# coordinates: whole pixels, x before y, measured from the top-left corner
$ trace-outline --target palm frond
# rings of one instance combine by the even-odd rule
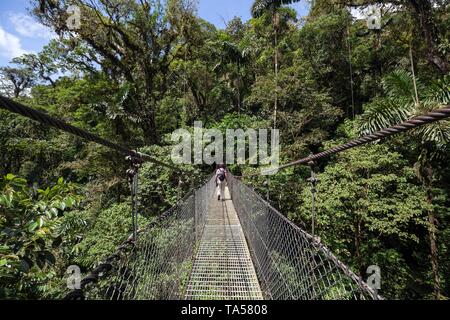
[[[423,143],[429,142],[433,142],[440,149],[446,144],[450,143],[450,121],[446,120],[443,120],[432,123],[426,125],[415,129],[412,132],[413,135],[417,135],[421,139]],[[430,98],[430,99],[422,101],[420,105],[416,106],[414,116],[422,115],[435,110],[443,107],[445,104]]]
[[[425,98],[430,101],[435,101],[446,105],[450,104],[450,76],[448,75],[441,79],[436,81],[427,87],[424,93]]]
[[[411,117],[415,108],[414,103],[405,98],[392,99],[378,98],[371,103],[366,105],[364,114],[362,116],[362,124],[360,128],[360,134],[363,135],[370,134],[374,132],[405,121]]]
[[[450,121],[438,121],[418,128],[413,131],[413,134],[420,136],[423,143],[430,142],[434,142],[439,149],[445,145],[450,143]]]
[[[369,134],[374,132],[407,120],[415,116],[422,115],[442,107],[450,103],[450,82],[448,76],[442,80],[425,87],[419,80],[417,82],[418,89],[421,94],[421,99],[419,104],[415,103],[414,98],[414,86],[412,76],[410,73],[403,70],[396,70],[383,79],[383,86],[386,93],[386,97],[380,97],[365,105],[365,111],[361,118],[360,135]],[[432,143],[440,150],[450,143],[450,121],[440,121],[417,128],[411,131],[411,134],[416,137],[424,143]]]
[[[384,90],[388,96],[393,98],[400,97],[404,97],[414,101],[415,94],[413,78],[411,73],[403,70],[396,70],[383,78],[382,83]],[[420,80],[416,80],[418,91],[421,92],[423,88]]]

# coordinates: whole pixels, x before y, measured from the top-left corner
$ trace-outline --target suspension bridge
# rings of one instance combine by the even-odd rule
[[[215,180],[212,176],[201,185],[194,188],[172,208],[156,217],[155,221],[140,230],[137,224],[137,203],[138,173],[143,160],[178,170],[173,166],[162,162],[148,155],[132,151],[9,99],[0,96],[0,107],[7,110],[100,144],[124,154],[131,163],[131,168],[128,172],[130,182],[133,207],[133,233],[130,238],[83,279],[80,288],[69,293],[66,299],[158,300],[177,299],[200,300],[209,299],[236,300],[278,299],[282,300],[383,299],[380,295],[333,254],[318,238],[291,222],[239,178],[229,174],[224,202],[218,201],[215,195]],[[450,117],[450,106],[443,108],[317,154],[280,166],[278,170],[307,163],[312,167],[315,161],[333,154]],[[315,173],[311,170],[312,195],[314,200]],[[314,215],[314,201],[312,209]]]

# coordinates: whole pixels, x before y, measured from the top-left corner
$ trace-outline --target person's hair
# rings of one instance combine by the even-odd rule
[[[226,169],[226,168],[225,164],[221,163],[216,165],[216,169],[220,169],[221,168]]]

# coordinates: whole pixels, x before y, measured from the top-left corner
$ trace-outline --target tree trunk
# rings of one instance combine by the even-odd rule
[[[274,120],[273,118],[274,125],[274,129],[276,129],[277,125],[277,121],[278,99],[278,35],[279,21],[279,17],[277,12],[275,8],[273,13],[274,29],[274,43],[275,51],[274,55],[275,65],[275,91],[274,112]]]
[[[361,234],[362,224],[361,219],[358,218],[358,219],[355,226],[355,234],[354,238],[355,244],[355,253],[359,275],[360,277],[364,277],[364,272],[362,264],[361,247]]]
[[[153,93],[154,87],[153,83],[154,77],[154,73],[150,66],[146,66],[144,69],[145,75],[145,88],[146,96],[141,99],[141,107],[143,107],[144,118],[141,127],[143,131],[144,135],[144,139],[145,145],[153,145],[158,143],[158,137],[156,127],[156,120],[155,113],[157,97]]]
[[[155,116],[154,112],[151,112],[151,113],[147,115],[142,124],[141,127],[143,131],[144,135],[144,140],[146,145],[153,145],[158,143],[158,137],[156,129],[156,125]]]
[[[437,229],[437,222],[434,213],[433,209],[428,210],[429,233],[430,248],[431,262],[433,275],[434,291],[434,296],[438,301],[441,297],[440,281],[438,263],[438,253],[436,233]],[[433,201],[433,198],[430,185],[427,188],[427,202],[431,205]]]
[[[351,99],[352,115],[352,119],[356,118],[355,117],[355,105],[354,84],[353,72],[352,57],[352,49],[350,39],[350,31],[348,25],[347,27],[347,35],[348,55],[349,71],[350,79]],[[347,114],[349,117],[349,112],[347,107]]]
[[[445,75],[450,71],[450,65],[446,58],[441,55],[437,47],[436,41],[437,35],[436,25],[433,19],[433,8],[430,0],[408,0],[409,6],[415,14],[421,32],[424,38],[427,50],[427,57],[428,61],[438,68],[440,72]],[[363,4],[352,4],[353,1],[344,0],[343,3],[352,7],[361,7]],[[365,1],[364,4],[375,4],[381,2],[376,0],[372,0],[368,1]]]
[[[237,91],[238,105],[238,115],[240,115],[241,105],[241,97],[240,88],[238,87],[237,89],[238,93]]]
[[[237,109],[238,115],[240,115],[241,107],[241,89],[243,86],[243,80],[241,74],[241,68],[239,62],[237,66],[238,73],[237,86],[236,85],[237,91]]]
[[[409,50],[410,59],[411,69],[413,81],[414,90],[415,94],[415,102],[416,106],[418,106],[420,102],[419,99],[417,85],[416,77],[415,72],[414,62],[412,48],[412,43],[410,43]]]
[[[420,29],[425,40],[426,46],[428,51],[427,54],[427,59],[439,69],[442,74],[446,74],[449,72],[450,68],[448,61],[440,55],[440,54],[435,41],[437,32],[435,24],[433,20],[432,6],[429,0],[409,0],[412,7],[417,16],[418,21]]]
[[[21,89],[17,87],[15,88],[14,89],[14,98],[17,98],[15,99],[19,98],[21,91]]]

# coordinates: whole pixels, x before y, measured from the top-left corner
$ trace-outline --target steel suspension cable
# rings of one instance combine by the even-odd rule
[[[443,108],[438,109],[423,115],[415,117],[409,120],[393,126],[389,127],[350,141],[350,142],[332,148],[327,150],[280,166],[273,169],[264,170],[262,174],[266,175],[284,169],[299,165],[311,163],[319,159],[333,155],[344,151],[353,148],[384,138],[386,138],[428,124],[445,119],[450,117],[450,105]],[[240,176],[240,178],[245,177],[257,176],[262,175],[259,173],[257,174],[251,174]]]
[[[56,118],[52,117],[45,113],[31,108],[0,95],[0,108],[26,117],[44,124],[77,136],[89,141],[91,141],[104,146],[125,155],[140,158],[151,163],[178,171],[181,169],[165,163],[154,158],[149,155],[132,150],[129,149],[121,145],[114,143],[84,130],[69,124]]]

